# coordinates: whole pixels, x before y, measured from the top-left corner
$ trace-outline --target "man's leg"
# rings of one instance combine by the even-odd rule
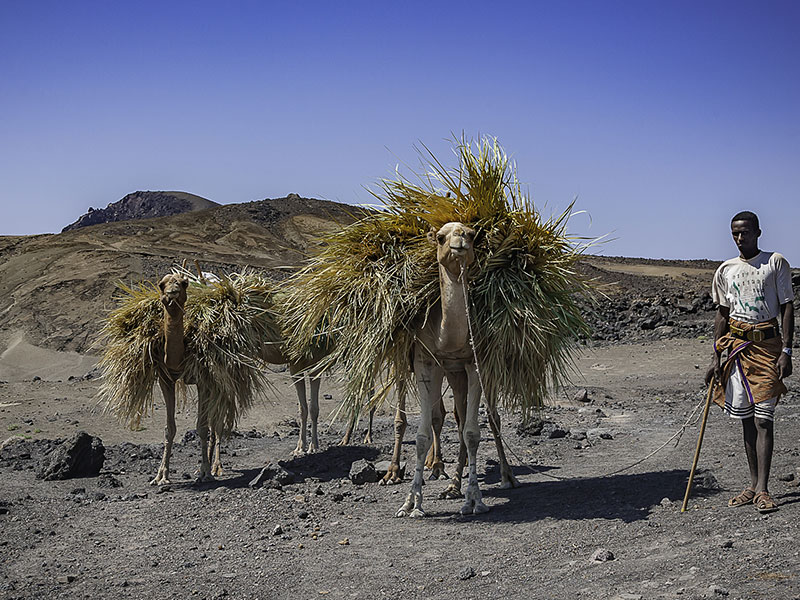
[[[754,485],[755,492],[768,491],[768,481],[770,472],[774,443],[774,431],[773,422],[767,419],[754,418],[754,427],[757,432],[756,452],[757,456],[757,479]]]
[[[745,451],[747,458],[751,482],[750,488],[755,491],[761,491],[758,487],[759,475],[758,444],[759,435],[755,424],[755,420],[752,416],[742,420]]]

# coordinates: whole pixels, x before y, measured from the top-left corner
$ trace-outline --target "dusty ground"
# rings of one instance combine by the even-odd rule
[[[469,598],[800,598],[800,554],[796,543],[800,490],[788,478],[800,464],[800,395],[794,378],[789,381],[792,391],[778,410],[772,490],[782,508],[764,517],[750,507],[727,509],[727,498],[744,487],[746,471],[738,424],[712,411],[700,463],[703,472],[686,514],[679,512],[698,431],[696,425],[646,461],[616,475],[603,475],[630,465],[662,446],[681,426],[703,397],[701,378],[710,353],[709,343],[694,338],[621,344],[587,350],[579,359],[577,380],[543,416],[549,422],[540,436],[517,430],[518,417],[504,416],[504,431],[522,488],[501,491],[493,444],[486,429],[479,451],[479,470],[489,514],[466,518],[458,516],[459,501],[436,499],[447,481],[432,481],[425,487],[426,520],[395,519],[394,515],[410,486],[353,485],[346,476],[353,460],[388,458],[392,428],[388,415],[377,418],[376,445],[337,448],[341,426],[323,427],[322,452],[291,461],[296,432],[291,422],[296,410],[291,386],[283,373],[272,375],[279,395],[249,416],[224,451],[226,474],[215,483],[198,486],[191,479],[199,456],[196,441],[176,445],[170,491],[158,490],[146,484],[158,467],[164,410],[160,410],[137,432],[126,431],[94,408],[95,380],[67,380],[89,370],[75,355],[44,355],[36,363],[38,382],[20,369],[0,372],[0,427],[4,437],[20,436],[0,453],[0,581],[2,598],[379,598],[458,597]],[[34,478],[37,459],[57,440],[80,429],[101,437],[108,448],[102,476],[49,483]],[[251,489],[247,484],[266,463],[281,460],[297,475],[295,483],[276,488]],[[444,450],[451,461],[456,454],[454,421],[447,419]],[[326,380],[323,414],[337,401],[337,386]],[[415,418],[412,414],[404,453],[412,468]],[[178,438],[193,427],[191,410],[180,414]],[[587,405],[571,401],[576,387],[587,387],[592,401]],[[614,559],[595,563],[592,554],[604,547]],[[556,428],[569,434],[550,439]]]

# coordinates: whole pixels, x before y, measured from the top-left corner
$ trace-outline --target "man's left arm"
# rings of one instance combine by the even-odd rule
[[[783,345],[784,349],[788,348],[790,352],[793,345],[794,323],[794,307],[791,301],[781,305],[781,329]],[[792,371],[792,364],[791,357],[786,353],[782,351],[777,361],[778,377],[782,379],[791,375]]]

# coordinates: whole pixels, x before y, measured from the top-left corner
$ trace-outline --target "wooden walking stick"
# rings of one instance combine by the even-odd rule
[[[681,512],[686,512],[690,492],[699,458],[702,442],[707,421],[715,382],[713,376],[708,388],[704,411],[700,430],[695,453],[684,498],[681,510]]]

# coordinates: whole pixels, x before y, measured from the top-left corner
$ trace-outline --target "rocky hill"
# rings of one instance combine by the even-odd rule
[[[73,223],[65,227],[62,232],[98,224],[105,223],[170,216],[190,212],[205,210],[220,205],[215,202],[189,193],[172,191],[138,191],[127,195],[119,201],[109,204],[105,209],[96,209],[89,207],[88,212],[80,217]]]

